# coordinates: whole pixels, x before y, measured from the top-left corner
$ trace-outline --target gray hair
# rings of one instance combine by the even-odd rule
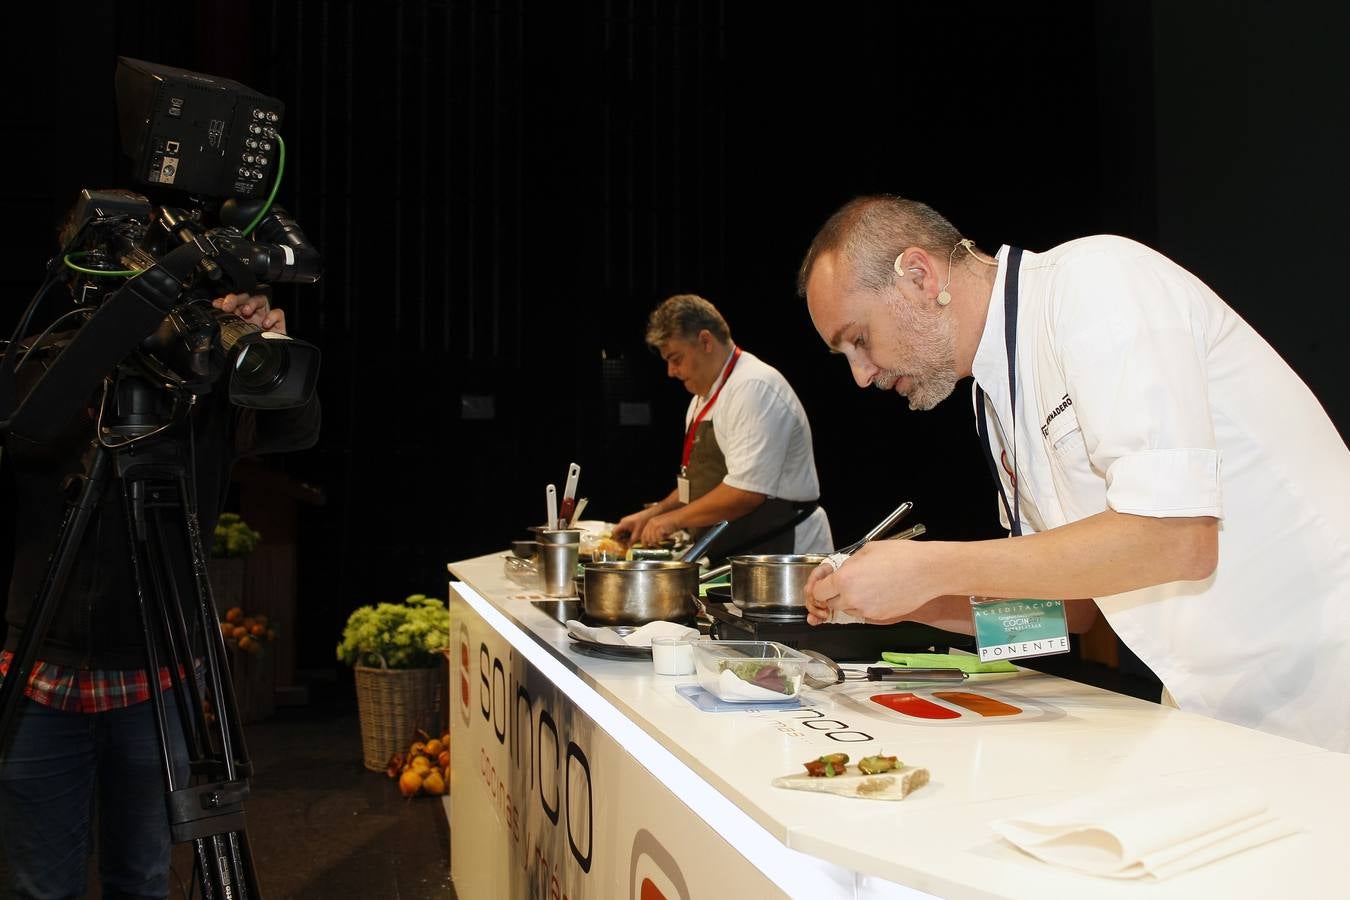
[[[646,342],[653,349],[673,338],[693,341],[702,330],[708,330],[719,342],[726,343],[730,338],[729,327],[721,314],[709,301],[695,294],[678,294],[668,298],[656,307],[649,316],[645,338]]]
[[[860,196],[848,202],[830,217],[815,236],[799,269],[797,284],[799,297],[805,298],[807,283],[813,268],[821,255],[828,252],[836,252],[847,266],[856,286],[877,292],[893,284],[895,257],[909,247],[918,247],[936,255],[947,257],[963,238],[951,222],[924,203],[892,195]]]

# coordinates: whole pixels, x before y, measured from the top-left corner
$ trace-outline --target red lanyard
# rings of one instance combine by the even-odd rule
[[[730,360],[721,378],[721,383],[716,391],[698,413],[687,430],[684,442],[681,470],[687,468],[691,455],[698,426],[707,413],[713,406],[730,376],[741,354],[741,348],[737,347],[734,351]]]

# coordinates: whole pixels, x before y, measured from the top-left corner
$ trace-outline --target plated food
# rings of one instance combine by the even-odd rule
[[[808,775],[812,777],[836,777],[848,773],[849,755],[842,753],[832,753],[804,763]],[[900,764],[896,756],[873,755],[861,758],[856,767],[859,772],[866,775],[876,775],[896,769]]]
[[[864,757],[854,766],[850,766],[848,754],[832,753],[804,762],[806,772],[775,778],[772,783],[775,787],[828,793],[863,799],[900,800],[929,781],[929,771],[923,768],[904,766],[896,756],[878,755]]]

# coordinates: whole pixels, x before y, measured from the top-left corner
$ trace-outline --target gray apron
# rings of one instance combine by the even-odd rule
[[[795,526],[806,519],[818,506],[818,501],[792,501],[776,498],[767,498],[762,504],[746,516],[731,522],[725,531],[708,547],[707,555],[715,566],[728,556],[744,554],[792,554],[795,546]],[[725,458],[717,443],[712,421],[699,422],[685,475],[689,482],[689,500],[693,501],[703,497],[724,481],[727,474]],[[690,527],[689,531],[695,540],[707,531],[707,527]]]

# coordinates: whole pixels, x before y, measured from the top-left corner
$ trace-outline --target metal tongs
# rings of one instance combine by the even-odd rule
[[[854,667],[845,668],[823,654],[811,649],[799,648],[799,651],[812,657],[820,665],[814,664],[807,667],[805,678],[812,687],[821,688],[849,682],[863,681],[876,682],[938,683],[943,684],[958,683],[967,679],[967,674],[958,668],[936,668],[868,666],[860,670]],[[822,665],[829,673],[822,672]]]
[[[927,682],[946,683],[964,681],[968,675],[958,668],[931,668],[909,667],[867,666],[864,672],[841,668],[845,681],[900,682]]]

